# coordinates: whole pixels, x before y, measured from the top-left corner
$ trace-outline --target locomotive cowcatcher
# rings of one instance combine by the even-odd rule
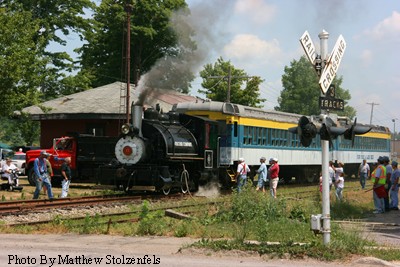
[[[143,106],[132,103],[131,112],[131,124],[124,124],[121,128],[121,135],[115,147],[115,159],[108,164],[99,168],[98,178],[102,184],[115,184],[119,189],[135,191],[161,191],[167,195],[173,189],[180,190],[185,193],[190,190],[197,190],[198,186],[218,177],[217,158],[217,145],[218,123],[207,118],[182,114],[171,111],[165,114],[161,113],[153,108],[149,108],[143,111]]]

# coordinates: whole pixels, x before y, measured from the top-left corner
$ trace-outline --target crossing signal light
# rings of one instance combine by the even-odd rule
[[[353,124],[352,124],[350,128],[347,128],[343,135],[346,140],[351,140],[352,142],[352,146],[353,148],[354,144],[355,135],[362,135],[368,133],[372,128],[370,127],[357,125],[357,118],[355,118],[355,120]]]
[[[343,133],[347,130],[344,128],[336,127],[336,125],[331,118],[327,117],[326,116],[325,121],[319,131],[319,132],[321,139],[321,140],[325,140],[329,141],[330,148],[331,147],[333,147],[333,143],[332,140],[337,138],[340,135],[345,134]]]
[[[312,141],[312,140],[316,135],[318,131],[316,126],[307,118],[307,117],[303,116],[299,119],[298,125],[297,127],[293,127],[288,129],[290,133],[291,132],[299,135],[301,144],[305,147],[309,147]]]

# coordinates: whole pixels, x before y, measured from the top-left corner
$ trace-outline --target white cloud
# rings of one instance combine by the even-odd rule
[[[371,38],[375,40],[382,40],[387,39],[392,40],[394,39],[400,41],[400,13],[396,11],[393,11],[392,15],[389,17],[378,23],[374,28],[364,31],[364,35],[368,38]]]
[[[272,65],[280,59],[282,52],[278,41],[275,39],[269,42],[261,39],[258,36],[249,34],[240,34],[236,35],[230,43],[224,47],[224,52],[228,58],[233,58],[239,60],[243,62],[258,62],[263,63],[268,62]]]
[[[251,19],[253,22],[259,25],[262,25],[271,20],[275,15],[276,11],[276,7],[271,5],[267,5],[264,0],[238,0],[235,5],[234,10],[236,14],[244,15]]]
[[[371,63],[373,58],[372,51],[368,49],[366,49],[362,51],[361,56],[361,61],[364,66],[369,66]]]

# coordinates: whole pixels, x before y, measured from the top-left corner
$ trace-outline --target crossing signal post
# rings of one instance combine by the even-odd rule
[[[348,128],[338,127],[325,111],[330,109],[335,110],[343,110],[344,101],[339,99],[335,99],[335,88],[331,84],[336,75],[337,70],[342,59],[346,48],[346,43],[342,35],[340,35],[328,59],[328,52],[328,41],[329,33],[324,30],[318,36],[320,39],[320,55],[317,54],[315,47],[307,30],[301,37],[300,42],[307,56],[314,68],[319,78],[319,83],[321,90],[320,105],[321,109],[320,122],[321,127],[317,128],[307,117],[303,116],[299,119],[298,126],[288,129],[290,132],[298,134],[302,145],[308,147],[317,133],[320,134],[321,140],[322,166],[322,215],[312,215],[312,229],[316,233],[323,233],[323,240],[325,245],[330,244],[330,234],[331,230],[330,223],[330,209],[329,186],[329,146],[332,145],[332,140],[341,135],[346,139],[352,140],[353,146],[355,135],[367,133],[371,128],[357,126],[356,121]]]

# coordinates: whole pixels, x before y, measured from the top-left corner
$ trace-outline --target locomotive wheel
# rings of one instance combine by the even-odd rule
[[[162,189],[163,194],[165,195],[169,195],[169,194],[171,190],[171,188],[167,188],[169,189]]]
[[[181,190],[183,194],[185,194],[189,192],[190,191],[189,184],[189,172],[187,170],[183,170],[185,171],[182,171],[181,176]]]

